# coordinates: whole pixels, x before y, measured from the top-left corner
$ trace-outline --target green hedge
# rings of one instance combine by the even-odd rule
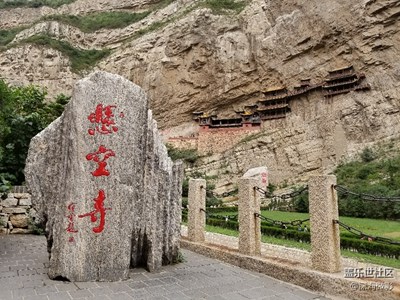
[[[232,207],[223,207],[211,208],[207,208],[207,212],[211,214],[215,213],[228,212],[238,212],[238,207],[236,206]],[[261,210],[269,210],[269,208],[265,207],[261,207]]]
[[[298,230],[280,228],[272,226],[262,225],[261,228],[261,233],[264,235],[271,236],[284,239],[288,239],[298,241],[306,242],[310,243],[310,234],[309,232],[297,231]]]
[[[238,212],[238,207],[220,207],[216,208],[207,208],[207,212],[211,214],[215,213],[226,212]]]
[[[344,232],[341,236],[341,248],[346,249],[360,253],[375,255],[399,259],[400,255],[400,246],[367,241],[352,237],[353,236]],[[277,238],[295,240],[295,241],[310,242],[310,233],[296,230],[294,227],[285,229],[269,225],[266,223],[262,222],[261,231],[263,235],[272,236]],[[208,225],[220,227],[238,231],[239,229],[239,223],[231,219],[227,221],[221,218],[206,218],[206,224]],[[183,214],[183,219],[187,218],[187,214]]]
[[[400,246],[388,244],[383,244],[374,242],[370,242],[366,240],[357,239],[345,237],[341,236],[341,248],[346,249],[360,253],[368,254],[387,257],[399,259],[400,257]]]

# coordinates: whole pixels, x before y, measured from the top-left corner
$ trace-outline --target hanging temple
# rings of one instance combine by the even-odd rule
[[[297,97],[310,93],[312,91],[321,91],[325,98],[330,98],[334,96],[352,91],[367,90],[371,89],[370,85],[365,82],[365,74],[357,73],[352,65],[346,67],[330,71],[328,71],[328,75],[323,82],[312,84],[310,79],[302,79],[299,84],[290,91],[285,87],[272,87],[263,92],[264,97],[256,103],[244,106],[243,109],[235,111],[237,117],[225,118],[220,118],[215,114],[211,114],[200,111],[198,112],[193,112],[193,120],[196,121],[203,130],[215,128],[239,127],[248,128],[260,126],[262,121],[284,118],[291,110],[289,102]]]

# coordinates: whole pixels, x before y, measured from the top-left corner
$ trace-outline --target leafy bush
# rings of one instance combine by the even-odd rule
[[[360,156],[363,162],[370,162],[374,160],[375,159],[375,155],[372,149],[368,147],[362,151],[362,152]]]
[[[375,155],[369,148],[365,148],[360,156],[362,161],[355,161],[340,165],[335,171],[338,184],[347,188],[351,191],[357,194],[367,194],[388,197],[400,197],[400,157],[399,155],[383,160],[374,159]],[[392,219],[400,219],[400,203],[385,201],[366,201],[361,199],[356,195],[344,195],[339,193],[339,211],[340,215],[345,216]]]
[[[122,28],[139,21],[146,17],[150,14],[150,11],[146,11],[138,13],[118,12],[105,12],[95,13],[83,16],[69,15],[53,15],[45,17],[44,20],[52,20],[57,21],[71,25],[78,28],[84,32],[94,32],[100,29],[105,28],[113,29],[118,28]]]
[[[71,63],[71,70],[76,73],[78,73],[84,70],[94,66],[97,62],[105,57],[110,54],[110,50],[106,49],[100,50],[83,50],[73,47],[68,43],[64,41],[60,41],[49,37],[44,35],[35,35],[24,40],[23,43],[28,43],[52,48],[59,51],[65,55],[70,59]]]
[[[69,4],[76,1],[77,0],[14,0],[10,1],[0,0],[0,9],[8,8],[25,7],[32,7],[34,8],[44,6],[48,6],[54,8],[56,8],[60,6],[65,4]]]
[[[4,46],[10,43],[15,37],[18,33],[25,29],[25,27],[15,27],[5,30],[0,30],[0,46]]]
[[[64,106],[68,102],[68,97],[61,95],[57,97],[55,103],[45,103],[46,90],[31,85],[24,87],[12,87],[7,85],[4,80],[0,80],[0,182],[1,180],[0,189],[4,190],[7,186],[14,185],[21,185],[24,181],[24,172],[25,162],[31,138],[46,127],[47,125],[61,114]]]
[[[179,149],[170,144],[166,145],[168,152],[168,156],[174,161],[180,159],[187,163],[192,164],[196,162],[199,157],[196,149]]]
[[[4,199],[7,197],[7,193],[11,190],[12,186],[12,182],[14,182],[16,181],[16,177],[14,175],[7,173],[0,173],[0,199]],[[1,158],[0,160],[1,162]]]
[[[206,207],[215,206],[223,205],[222,204],[222,200],[214,196],[210,197],[206,197]]]
[[[293,208],[295,212],[308,213],[309,211],[309,195],[308,191],[306,191],[294,199],[294,203]]]
[[[28,229],[33,233],[31,234],[38,235],[44,235],[45,233],[45,226],[44,222],[40,222],[38,223],[30,216],[28,220]]]
[[[176,256],[172,262],[172,264],[175,264],[182,263],[186,262],[186,260],[182,252],[180,251],[179,250],[177,257]]]
[[[300,212],[304,213],[309,211],[309,201],[308,199],[309,195],[307,190],[299,195],[287,201],[278,200],[273,198],[269,204],[267,206],[268,209],[273,210],[287,211]],[[292,192],[295,192],[303,188],[295,187]],[[274,188],[270,189],[268,188],[269,191],[272,195]]]

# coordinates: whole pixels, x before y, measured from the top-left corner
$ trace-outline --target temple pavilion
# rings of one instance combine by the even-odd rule
[[[339,94],[345,93],[356,90],[365,90],[370,89],[369,84],[363,83],[361,82],[365,79],[365,75],[361,73],[356,73],[353,66],[348,66],[346,67],[330,71],[329,71],[324,83],[322,87],[324,96],[327,97],[333,96]]]
[[[291,111],[288,102],[290,95],[285,87],[274,87],[268,89],[264,94],[264,99],[258,101],[260,104],[257,109],[257,111],[260,116],[261,120],[268,120],[273,119],[282,118],[286,117],[286,113]]]

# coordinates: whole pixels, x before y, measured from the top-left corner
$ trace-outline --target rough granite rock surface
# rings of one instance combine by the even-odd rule
[[[156,124],[149,110],[146,96],[142,89],[120,76],[102,72],[95,72],[75,85],[72,99],[61,116],[31,141],[25,172],[27,183],[32,194],[32,202],[39,215],[46,220],[46,233],[50,258],[49,277],[54,278],[64,277],[72,281],[114,281],[127,278],[130,267],[145,266],[151,271],[159,269],[161,265],[173,262],[178,256],[180,220],[182,168],[181,163],[172,163],[158,133]]]

